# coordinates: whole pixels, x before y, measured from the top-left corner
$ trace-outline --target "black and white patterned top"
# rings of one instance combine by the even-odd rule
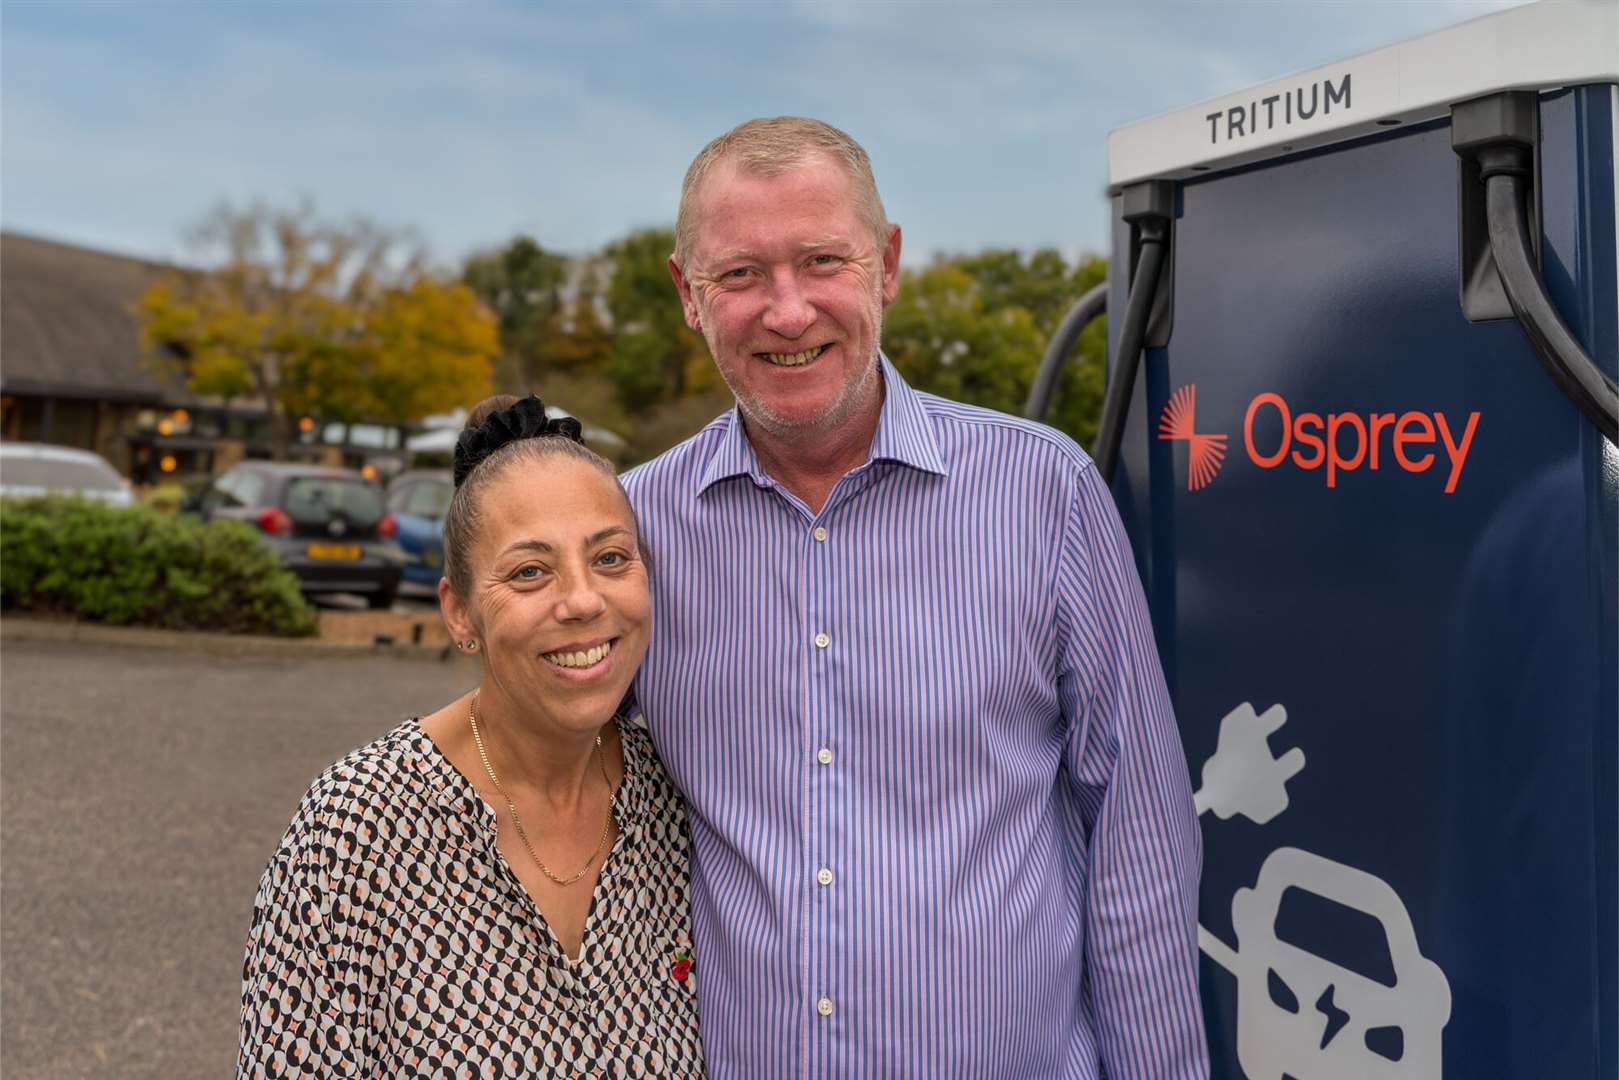
[[[688,841],[683,804],[664,773],[643,727],[620,721],[625,772],[613,804],[621,834],[607,857],[594,894],[578,963],[570,962],[496,845],[496,813],[412,719],[329,768],[310,789],[260,882],[245,956],[238,1076],[399,1077],[702,1077],[694,971],[679,961],[689,956]]]

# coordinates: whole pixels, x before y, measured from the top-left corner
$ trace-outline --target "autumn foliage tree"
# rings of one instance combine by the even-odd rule
[[[224,204],[193,230],[204,270],[173,273],[151,286],[135,305],[144,347],[156,364],[177,367],[195,392],[228,398],[255,396],[268,408],[277,457],[285,457],[298,417],[311,414],[342,420],[368,419],[401,424],[487,395],[491,363],[501,344],[495,319],[467,286],[440,282],[428,272],[403,235],[365,222],[337,225],[319,220],[310,205],[278,210],[260,204],[241,210]]]
[[[884,314],[883,347],[903,375],[917,388],[1013,414],[1020,414],[1042,355],[1063,315],[1077,298],[1107,275],[1104,260],[1087,258],[1072,266],[1056,251],[1022,252],[992,249],[974,255],[939,258],[922,270],[903,270],[898,299]],[[1105,320],[1099,318],[1086,330],[1063,372],[1048,421],[1088,447],[1095,436],[1100,410],[1106,337]]]

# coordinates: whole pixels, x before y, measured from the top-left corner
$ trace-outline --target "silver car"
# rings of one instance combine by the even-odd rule
[[[38,443],[0,442],[0,496],[17,497],[57,494],[75,495],[116,506],[133,505],[133,496],[126,482],[104,457],[87,450]]]

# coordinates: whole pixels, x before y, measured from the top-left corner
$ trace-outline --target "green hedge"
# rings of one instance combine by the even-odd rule
[[[113,508],[79,498],[50,497],[0,500],[0,608],[62,614],[108,623],[238,633],[307,636],[316,633],[317,617],[291,576],[250,526],[229,520],[205,524],[193,517],[168,515],[145,507]]]

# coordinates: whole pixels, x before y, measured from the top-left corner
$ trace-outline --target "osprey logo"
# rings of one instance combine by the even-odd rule
[[[1441,464],[1439,450],[1445,459],[1443,494],[1453,494],[1458,488],[1482,415],[1477,411],[1467,412],[1464,423],[1453,423],[1443,411],[1317,412],[1295,409],[1279,392],[1267,391],[1252,397],[1243,417],[1243,447],[1249,460],[1263,471],[1288,466],[1307,472],[1323,470],[1326,488],[1335,490],[1348,474],[1363,470],[1374,472],[1395,469],[1417,475]],[[1162,410],[1158,427],[1158,439],[1189,443],[1187,490],[1195,492],[1207,487],[1219,474],[1226,455],[1228,435],[1196,430],[1196,384],[1189,383],[1175,391]]]
[[[1162,410],[1159,426],[1159,439],[1189,442],[1188,490],[1197,491],[1208,485],[1220,471],[1226,451],[1227,438],[1225,434],[1198,433],[1195,429],[1196,384],[1187,384],[1175,392]]]

